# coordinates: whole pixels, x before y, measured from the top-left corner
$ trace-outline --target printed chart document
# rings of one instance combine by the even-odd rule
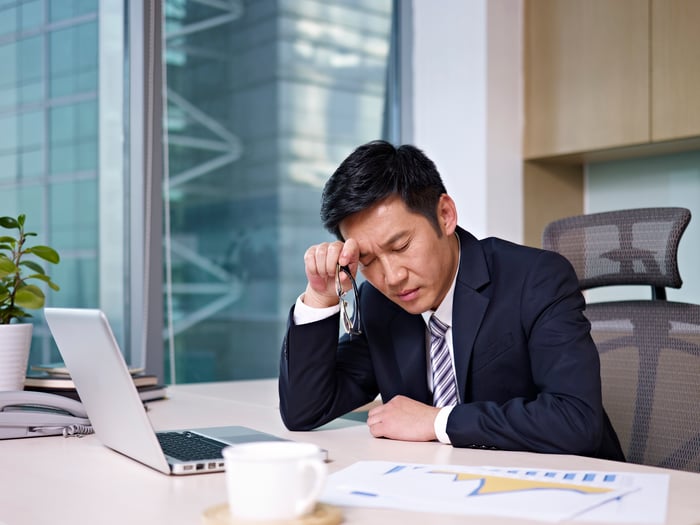
[[[381,461],[361,461],[329,476],[321,501],[335,505],[390,508],[438,513],[516,517],[553,522],[564,520],[628,522],[656,524],[665,522],[668,493],[669,476],[665,474],[647,474],[608,472],[559,470],[531,468],[473,467],[454,465],[401,464]]]

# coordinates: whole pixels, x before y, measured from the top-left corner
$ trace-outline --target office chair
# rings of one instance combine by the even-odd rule
[[[570,260],[578,276],[581,289],[616,285],[647,285],[651,287],[651,299],[596,302],[587,302],[585,314],[591,323],[591,333],[599,351],[604,406],[617,432],[628,461],[643,464],[696,472],[700,472],[700,305],[666,301],[666,288],[680,288],[682,284],[677,262],[678,245],[690,219],[690,212],[683,208],[641,208],[568,217],[549,223],[543,233],[543,248],[561,253]]]

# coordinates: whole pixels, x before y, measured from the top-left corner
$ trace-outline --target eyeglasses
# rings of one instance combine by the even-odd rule
[[[340,302],[341,317],[343,322],[344,329],[347,334],[358,335],[362,334],[360,326],[359,294],[356,282],[348,266],[341,266],[338,264],[336,268],[336,289]],[[347,275],[352,287],[353,294],[349,296],[350,290],[344,292],[341,280],[340,275],[341,271]]]

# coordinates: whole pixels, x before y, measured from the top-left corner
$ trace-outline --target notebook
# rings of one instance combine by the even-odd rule
[[[128,457],[166,474],[177,475],[224,471],[224,461],[220,451],[226,446],[243,442],[284,440],[278,437],[242,426],[215,427],[155,432],[149,419],[105,314],[100,309],[44,308],[48,325],[97,436],[104,445]]]

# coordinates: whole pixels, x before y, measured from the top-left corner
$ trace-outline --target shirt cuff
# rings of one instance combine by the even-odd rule
[[[437,439],[442,443],[447,444],[451,444],[451,441],[446,431],[446,429],[448,418],[454,406],[448,406],[442,408],[438,413],[434,421],[434,429]]]
[[[302,302],[303,294],[297,298],[294,309],[293,320],[296,325],[300,325],[307,324],[325,319],[340,311],[340,304],[323,308],[313,308]]]

